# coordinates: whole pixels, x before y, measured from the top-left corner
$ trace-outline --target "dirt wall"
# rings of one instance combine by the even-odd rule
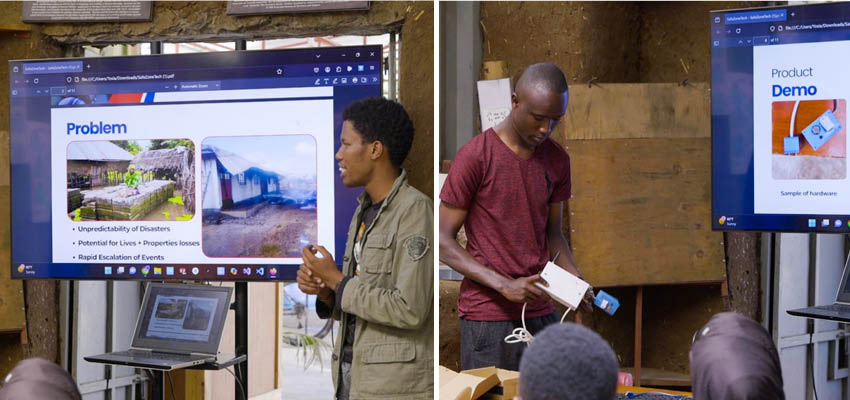
[[[405,107],[414,123],[415,133],[413,146],[404,165],[412,185],[433,199],[434,163],[433,159],[434,149],[434,105],[433,101],[434,85],[434,12],[432,2],[415,2],[409,6],[401,33],[400,88],[400,101]],[[378,2],[373,2],[373,7],[377,6]]]
[[[505,60],[508,72],[515,83],[525,67],[537,62],[548,61],[555,63],[564,71],[569,83],[586,82],[594,77],[603,82],[633,82],[638,80],[638,65],[639,55],[635,50],[639,46],[637,33],[639,26],[639,7],[633,2],[482,2],[480,8],[483,43],[482,61]]]
[[[639,82],[680,82],[686,79],[692,82],[710,82],[710,11],[765,6],[768,2],[642,2],[638,4],[640,14],[639,47]]]

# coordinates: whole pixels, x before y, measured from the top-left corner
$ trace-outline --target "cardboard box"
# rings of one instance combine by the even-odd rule
[[[482,377],[487,376],[487,377],[495,375],[498,379],[498,384],[487,391],[481,398],[491,400],[511,400],[518,395],[517,389],[520,372],[490,367],[462,371],[462,373]]]
[[[439,399],[444,400],[472,400],[476,399],[499,400],[512,400],[517,394],[519,372],[489,367],[462,371],[458,373],[440,365],[440,390]]]

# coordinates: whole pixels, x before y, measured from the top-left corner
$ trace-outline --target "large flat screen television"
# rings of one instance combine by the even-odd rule
[[[850,177],[848,173],[847,109],[850,90],[848,75],[850,56],[850,2],[710,12],[711,45],[712,221],[714,230],[754,230],[765,231],[850,233]]]
[[[382,47],[376,46],[268,51],[242,51],[204,54],[10,61],[12,278],[122,279],[265,280],[294,279],[305,244],[322,244],[341,262],[349,222],[360,190],[345,188],[336,172],[335,154],[345,106],[360,98],[381,95]]]

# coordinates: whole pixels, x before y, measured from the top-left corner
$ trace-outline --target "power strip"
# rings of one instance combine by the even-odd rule
[[[534,284],[548,293],[550,297],[562,304],[574,310],[578,309],[590,286],[589,284],[552,262],[548,262],[540,274],[541,278],[549,285],[547,286],[538,282]]]
[[[842,128],[842,125],[830,109],[828,110],[820,116],[803,130],[803,135],[816,152],[821,147]]]

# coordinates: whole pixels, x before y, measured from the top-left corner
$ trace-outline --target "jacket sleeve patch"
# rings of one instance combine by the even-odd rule
[[[429,249],[429,242],[427,238],[423,236],[418,235],[407,238],[404,242],[404,246],[407,250],[407,254],[413,261],[417,261],[426,255]]]

